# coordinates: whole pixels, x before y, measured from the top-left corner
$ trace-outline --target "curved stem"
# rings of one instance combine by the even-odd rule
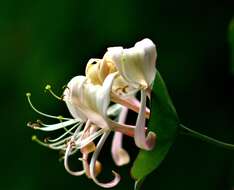
[[[234,144],[231,144],[220,141],[205,135],[191,129],[187,127],[182,124],[178,124],[180,125],[178,126],[186,132],[182,133],[183,134],[192,136],[200,139],[204,141],[215,145],[226,149],[234,150]]]

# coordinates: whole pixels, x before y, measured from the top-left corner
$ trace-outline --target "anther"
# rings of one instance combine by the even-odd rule
[[[36,123],[40,124],[44,123],[40,120],[36,120]]]
[[[51,85],[47,84],[45,88],[45,90],[50,90],[51,89]]]
[[[45,139],[44,137],[44,142],[47,143],[48,143],[49,138],[47,136]]]
[[[54,93],[52,90],[51,85],[47,84],[45,87],[45,92],[49,91],[50,94],[54,97],[59,100],[63,100],[64,99]]]
[[[56,118],[59,118],[57,119],[61,121],[64,120],[64,117],[61,115],[60,115]]]
[[[33,140],[31,141],[36,141],[37,140],[37,136],[35,135],[33,135],[31,139]]]
[[[41,126],[37,123],[28,122],[27,125],[29,127],[35,129],[35,128],[39,128]]]

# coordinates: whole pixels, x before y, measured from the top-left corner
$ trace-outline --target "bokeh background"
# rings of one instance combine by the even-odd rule
[[[182,123],[205,134],[227,142],[234,143],[234,76],[231,70],[231,52],[228,40],[228,29],[234,13],[230,0],[180,0],[174,1],[152,0],[136,1],[138,0],[98,1],[65,0],[47,1],[12,0],[0,2],[0,30],[1,124],[0,189],[5,190],[32,190],[51,189],[62,190],[73,189],[88,190],[101,189],[85,177],[73,177],[65,172],[62,162],[58,161],[59,156],[58,152],[47,149],[31,141],[31,136],[36,132],[26,126],[27,122],[42,118],[35,113],[29,108],[25,95],[28,91],[32,92],[32,101],[42,110],[49,113],[69,115],[65,105],[43,92],[46,84],[50,83],[56,92],[62,93],[62,87],[75,75],[84,74],[85,65],[90,57],[102,57],[107,47],[121,45],[125,47],[132,47],[135,42],[147,37],[151,39],[157,44],[158,56],[157,66],[164,78]],[[171,189],[186,190],[230,190],[234,184],[234,154],[230,151],[221,149],[192,138],[180,136],[159,168],[146,179],[141,189],[150,189],[167,190]],[[101,153],[101,160],[105,163],[103,180],[111,178],[111,170],[115,169],[122,175],[122,181],[115,189],[124,190],[133,189],[133,181],[130,176],[131,163],[127,166],[119,169],[115,167],[110,154],[108,142]],[[132,157],[136,156],[138,150],[131,139],[125,139],[124,146],[129,149]],[[39,136],[43,137],[47,135],[42,132]]]

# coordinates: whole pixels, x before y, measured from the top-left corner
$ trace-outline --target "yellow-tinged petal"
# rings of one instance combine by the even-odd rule
[[[136,43],[134,47],[128,49],[124,49],[121,47],[114,47],[108,48],[108,50],[104,57],[105,59],[109,59],[113,61],[118,70],[120,74],[128,83],[136,88],[142,88],[146,89],[147,88],[152,84],[155,77],[156,71],[155,65],[156,61],[157,54],[156,52],[156,48],[153,42],[149,39],[145,39],[141,41]]]
[[[115,79],[117,73],[111,73],[104,80],[102,85],[96,85],[92,83],[83,76],[74,77],[68,84],[68,88],[65,90],[64,94],[64,98],[67,104],[68,108],[73,116],[74,117],[80,116],[84,117],[88,119],[94,124],[102,128],[109,128],[108,124],[106,120],[107,109],[109,105],[110,101],[110,95],[112,87],[113,80]]]
[[[78,105],[79,105],[79,100],[77,97],[79,96],[79,92],[81,89],[86,79],[84,76],[77,76],[73,78],[72,78],[68,84],[67,83],[67,88],[65,89],[63,94],[64,96],[64,101],[65,101],[68,108],[71,114],[74,118],[79,118],[84,121],[88,120],[87,119],[87,117],[83,114]]]

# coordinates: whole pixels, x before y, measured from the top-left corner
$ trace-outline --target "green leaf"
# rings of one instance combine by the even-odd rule
[[[231,67],[231,71],[234,76],[234,18],[233,18],[230,23],[229,27],[229,31],[228,38],[230,49],[230,55]]]
[[[140,150],[140,151],[135,161],[131,170],[132,177],[137,181],[141,181],[141,183],[135,183],[135,189],[139,189],[137,186],[142,183],[144,177],[145,177],[158,167],[167,154],[170,148],[174,141],[176,134],[179,121],[176,111],[169,96],[167,89],[163,80],[159,72],[157,72],[155,82],[154,80],[154,85],[151,98],[151,115],[148,127],[150,131],[153,131],[157,134],[156,145],[154,149],[150,151]]]

